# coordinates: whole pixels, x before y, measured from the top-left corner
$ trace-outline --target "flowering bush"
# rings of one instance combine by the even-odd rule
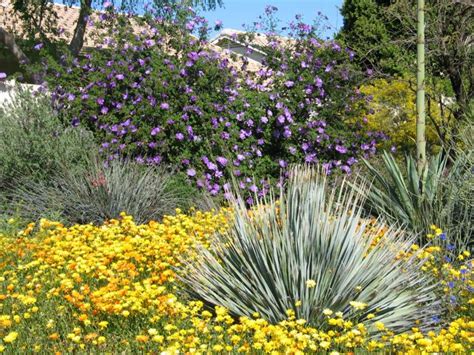
[[[465,352],[472,348],[474,323],[468,315],[451,319],[435,331],[423,332],[421,324],[409,331],[398,334],[382,323],[375,321],[376,314],[367,314],[366,318],[355,321],[344,319],[341,314],[328,309],[320,311],[328,323],[326,331],[309,326],[290,309],[282,322],[271,324],[257,313],[249,317],[234,318],[223,307],[205,308],[202,302],[186,299],[177,294],[182,285],[176,280],[175,268],[184,254],[194,258],[194,245],[201,242],[204,247],[210,247],[210,236],[217,231],[223,232],[229,225],[229,210],[204,213],[199,211],[186,216],[178,210],[176,216],[165,217],[161,223],[151,222],[145,225],[137,225],[130,216],[124,214],[118,219],[109,221],[100,226],[77,225],[67,228],[60,223],[42,219],[37,225],[33,223],[14,233],[15,220],[9,219],[10,233],[0,235],[0,350],[9,353],[24,353],[30,351],[49,353],[58,352],[127,353],[169,351],[206,353],[224,351],[257,352],[272,353],[325,351],[354,352],[379,351],[411,353],[428,352]],[[474,276],[473,268],[469,266],[463,277],[472,281]],[[472,307],[473,297],[463,306]],[[353,307],[363,307],[354,302]],[[431,273],[428,262],[426,271]]]
[[[337,43],[320,41],[305,27],[291,40],[280,42],[277,37],[269,35],[265,65],[256,72],[248,71],[246,58],[234,59],[205,40],[207,29],[205,20],[189,12],[170,12],[166,17],[157,17],[152,13],[142,18],[123,18],[109,9],[94,26],[103,49],[90,51],[81,58],[62,57],[61,65],[46,65],[55,104],[75,126],[82,124],[91,128],[101,140],[103,153],[111,160],[121,155],[133,156],[137,161],[150,164],[172,163],[213,194],[223,192],[224,183],[233,175],[241,188],[263,196],[270,185],[291,162],[324,163],[327,170],[337,169],[349,173],[358,156],[373,154],[380,135],[365,132],[360,122],[349,125],[349,117],[356,117],[358,104],[363,98],[356,89],[357,78],[348,68],[352,53],[341,48]]]

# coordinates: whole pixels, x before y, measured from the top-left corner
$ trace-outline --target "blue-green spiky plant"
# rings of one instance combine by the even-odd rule
[[[413,236],[398,228],[389,228],[380,242],[373,247],[372,243],[379,232],[368,226],[368,221],[361,217],[363,193],[367,188],[353,189],[344,181],[340,189],[331,188],[326,179],[317,169],[308,167],[293,167],[286,189],[281,189],[279,200],[271,197],[264,203],[256,205],[256,213],[249,213],[242,199],[237,197],[234,202],[235,220],[227,232],[217,234],[211,249],[200,248],[196,260],[184,262],[181,277],[194,295],[212,304],[226,307],[235,315],[252,315],[255,311],[271,322],[277,322],[287,318],[287,309],[294,309],[297,317],[306,319],[311,325],[323,328],[327,325],[327,318],[323,313],[324,309],[341,312],[349,319],[365,319],[366,314],[375,313],[373,321],[382,321],[388,327],[396,331],[403,331],[415,326],[416,320],[421,320],[421,324],[430,325],[432,317],[439,314],[439,305],[433,292],[434,281],[419,269],[423,261],[417,257],[405,258],[398,257],[400,252],[408,252],[414,240]],[[354,300],[368,305],[365,309],[356,311],[350,304]],[[308,287],[307,281],[314,280],[316,287]]]

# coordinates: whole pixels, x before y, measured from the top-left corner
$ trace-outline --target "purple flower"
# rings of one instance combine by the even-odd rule
[[[347,148],[341,145],[336,145],[335,148],[336,151],[342,154],[345,154],[347,152]]]
[[[101,109],[101,113],[104,115],[108,113],[109,109],[105,106],[104,105]]]
[[[316,157],[317,156],[313,153],[311,154],[309,154],[305,156],[305,162],[308,163],[313,163],[315,161]]]
[[[350,167],[346,165],[342,165],[340,168],[341,170],[347,174],[350,174],[351,173],[351,169]]]
[[[44,46],[43,43],[40,43],[36,44],[33,48],[38,51]]]
[[[161,130],[161,128],[159,127],[154,127],[151,131],[151,135],[154,136],[156,136]]]
[[[187,170],[187,174],[188,176],[193,177],[197,174],[196,173],[195,169],[191,168]]]
[[[103,98],[99,98],[96,100],[97,104],[98,104],[102,106],[104,103],[105,102]]]
[[[357,163],[358,160],[356,158],[352,157],[350,157],[347,161],[346,163],[350,166],[356,163]]]
[[[288,164],[287,163],[285,160],[279,160],[279,165],[282,169],[283,168],[287,167]]]
[[[5,79],[7,76],[7,74],[3,72],[0,72],[0,79]]]
[[[290,88],[294,86],[294,81],[289,80],[285,82],[284,85],[288,88]]]
[[[71,93],[70,92],[67,96],[68,101],[73,101],[75,99],[75,95]]]
[[[316,76],[315,83],[316,87],[321,88],[323,85],[323,80],[321,78],[317,77]]]
[[[184,138],[184,137],[183,133],[179,132],[175,134],[175,136],[178,141],[182,141]]]
[[[194,28],[196,24],[194,21],[188,21],[190,22],[186,23],[186,28],[187,30],[192,31]]]
[[[118,74],[115,76],[117,80],[123,80],[125,78],[123,74]]]
[[[77,127],[78,126],[80,122],[78,118],[76,117],[74,117],[71,122],[71,124],[73,127]]]
[[[214,30],[217,31],[221,29],[223,25],[223,22],[220,20],[216,20],[215,23]]]
[[[165,102],[160,104],[160,108],[164,110],[168,110],[170,106],[169,105],[169,104]]]
[[[148,47],[150,47],[154,45],[155,43],[155,41],[151,39],[148,39],[144,41],[144,44]]]
[[[220,165],[225,166],[227,164],[228,160],[225,158],[220,156],[219,157],[218,156],[216,160]]]
[[[107,2],[103,2],[105,3],[103,4],[104,8],[108,8],[113,6],[112,2],[108,1],[105,1]]]

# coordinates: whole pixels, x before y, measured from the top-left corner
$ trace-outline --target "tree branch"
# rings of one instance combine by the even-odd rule
[[[18,46],[13,35],[5,30],[4,28],[0,27],[0,43],[6,46],[14,56],[20,64],[29,64],[30,62],[29,58],[26,56],[22,49]]]
[[[92,0],[81,0],[81,5],[79,15],[72,39],[70,43],[69,48],[73,56],[77,56],[81,50],[83,46],[84,42],[84,38],[87,24],[87,18],[91,12],[91,8]]]

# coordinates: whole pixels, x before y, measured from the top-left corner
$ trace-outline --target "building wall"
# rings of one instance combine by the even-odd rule
[[[13,80],[8,81],[0,81],[0,108],[12,101],[15,97],[16,92],[19,90],[29,90],[33,91],[39,88],[39,85],[27,84],[21,84],[17,83]]]

